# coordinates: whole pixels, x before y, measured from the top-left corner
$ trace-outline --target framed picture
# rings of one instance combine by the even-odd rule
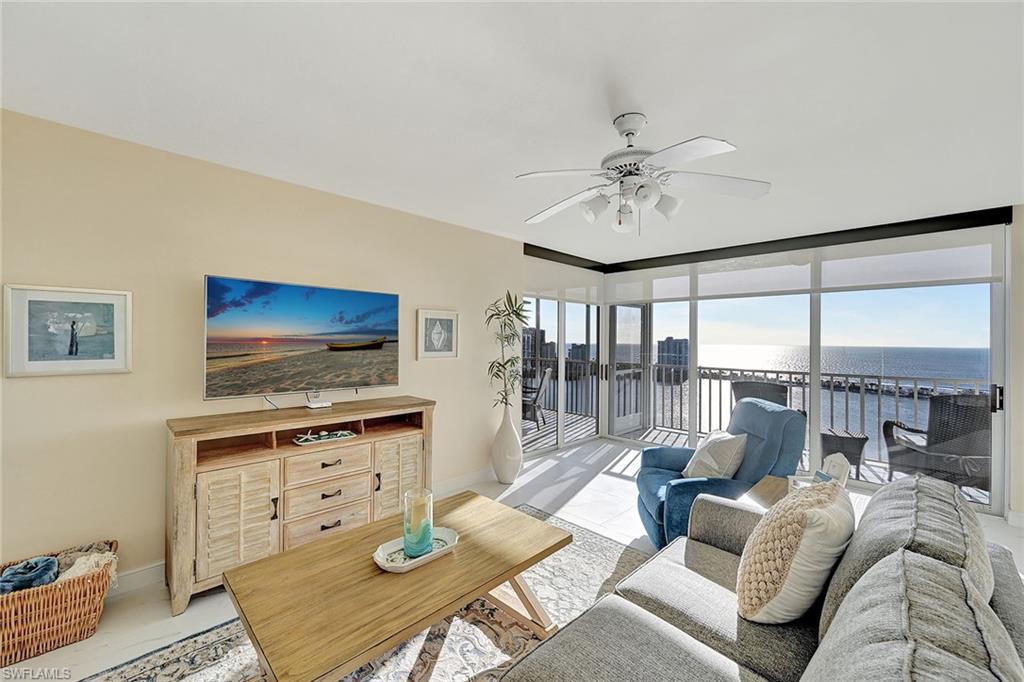
[[[5,368],[7,377],[130,372],[132,360],[132,292],[17,285],[5,285]]]
[[[420,309],[418,313],[418,359],[431,358],[454,358],[458,356],[458,313],[451,311],[428,310]]]

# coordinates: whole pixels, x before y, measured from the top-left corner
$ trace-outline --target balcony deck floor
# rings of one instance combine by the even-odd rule
[[[532,421],[524,419],[522,423],[522,436],[523,450],[527,453],[547,448],[554,448],[557,444],[557,414],[555,410],[542,409],[544,418],[539,426]],[[564,434],[566,444],[597,434],[597,421],[595,417],[587,415],[567,413]]]

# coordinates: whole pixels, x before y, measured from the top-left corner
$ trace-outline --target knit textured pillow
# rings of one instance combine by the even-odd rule
[[[855,525],[854,512],[846,490],[835,482],[817,484],[795,490],[769,509],[755,527],[748,539],[741,558],[737,581],[738,613],[745,619],[760,623],[776,624],[790,622],[800,617],[811,607],[822,591],[834,566],[850,541]]]

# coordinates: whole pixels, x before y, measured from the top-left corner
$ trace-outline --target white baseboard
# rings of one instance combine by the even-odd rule
[[[1006,521],[1011,526],[1019,528],[1024,528],[1024,511],[1007,510],[1006,517]]]
[[[492,469],[490,467],[474,472],[439,482],[433,483],[434,497],[435,501],[439,499],[465,490],[479,484],[491,482],[496,482],[496,477]]]
[[[164,562],[160,561],[145,567],[117,573],[117,586],[110,589],[108,597],[113,597],[145,587],[164,582]],[[494,482],[496,478],[491,468],[486,468],[475,472],[436,483],[434,488],[435,500],[467,489],[481,483]]]
[[[145,587],[155,584],[160,584],[164,582],[164,562],[161,561],[144,567],[123,572],[118,571],[117,580],[117,586],[109,589],[108,598],[113,597]]]

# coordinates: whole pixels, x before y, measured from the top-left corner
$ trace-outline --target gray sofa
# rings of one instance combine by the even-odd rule
[[[503,678],[507,682],[531,680],[617,682],[629,680],[772,681],[936,680],[1024,682],[1024,586],[1008,549],[986,542],[976,515],[951,484],[920,476],[903,478],[880,489],[869,502],[848,547],[814,609],[798,621],[783,625],[761,625],[738,617],[735,590],[740,554],[761,513],[728,499],[701,494],[693,504],[688,537],[680,537],[619,583],[615,590],[512,667]]]

